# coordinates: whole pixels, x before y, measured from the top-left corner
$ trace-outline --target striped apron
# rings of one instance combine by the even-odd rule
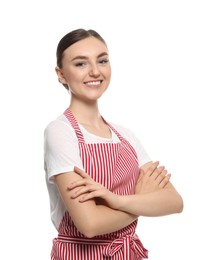
[[[91,238],[87,238],[77,230],[67,210],[60,224],[58,232],[58,237],[53,240],[53,245],[51,255],[51,260],[141,260],[144,258],[148,258],[148,252],[143,246],[135,232],[138,220],[136,220],[132,223],[119,231],[108,234],[98,236]],[[86,144],[83,135],[78,124],[71,111],[67,109],[64,114],[70,122],[75,131],[78,140],[80,155],[84,169],[95,181],[100,183],[115,194],[126,195],[134,194],[135,186],[139,172],[137,157],[136,153],[134,149],[127,140],[122,137],[110,124],[106,122],[113,132],[117,135],[120,140],[120,143],[100,143]]]

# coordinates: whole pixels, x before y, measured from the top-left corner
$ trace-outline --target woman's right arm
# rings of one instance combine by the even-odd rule
[[[55,182],[57,186],[62,199],[75,225],[79,231],[83,234],[88,237],[92,237],[117,231],[125,227],[133,222],[138,217],[131,214],[121,211],[110,208],[104,205],[97,205],[94,199],[92,199],[82,203],[80,201],[80,196],[74,200],[72,197],[73,193],[77,191],[77,188],[70,190],[67,187],[69,184],[81,179],[83,178],[74,172],[70,172],[66,173],[62,173],[55,176]]]

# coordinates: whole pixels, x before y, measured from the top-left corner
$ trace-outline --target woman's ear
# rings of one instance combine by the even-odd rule
[[[61,69],[57,66],[55,69],[56,72],[58,77],[58,81],[63,84],[67,84],[67,83],[63,75],[63,73]]]

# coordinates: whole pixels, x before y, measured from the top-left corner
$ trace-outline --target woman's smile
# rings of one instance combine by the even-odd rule
[[[85,85],[91,88],[99,88],[101,86],[102,80],[99,80],[95,81],[89,81],[84,83]]]

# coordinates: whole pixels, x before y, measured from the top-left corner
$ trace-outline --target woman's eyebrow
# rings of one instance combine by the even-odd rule
[[[104,52],[100,54],[99,53],[98,58],[99,58],[103,56],[108,56],[108,53],[106,52]]]
[[[89,58],[86,56],[80,55],[75,57],[70,61],[79,60],[77,59],[86,60]],[[109,54],[106,52],[104,52],[100,54],[96,57],[99,58],[103,56],[107,56]]]
[[[74,57],[71,61],[77,60],[78,59],[83,59],[81,60],[85,59],[89,59],[85,56],[78,56]]]

